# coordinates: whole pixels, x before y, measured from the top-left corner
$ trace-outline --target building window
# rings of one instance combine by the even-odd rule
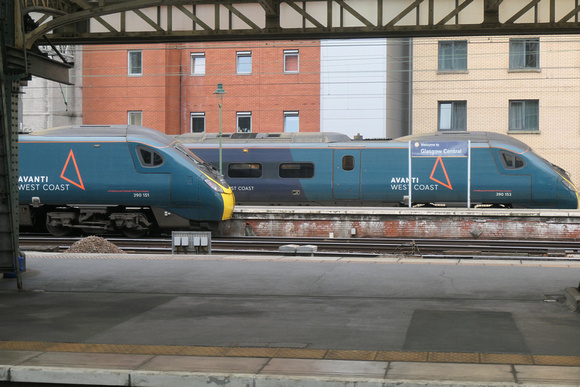
[[[534,38],[532,39],[510,39],[510,46],[509,50],[510,60],[510,69],[539,69],[539,38]]]
[[[128,50],[128,75],[133,76],[139,76],[143,75],[142,62],[142,50]]]
[[[509,131],[539,131],[539,100],[523,100],[519,101],[509,101]]]
[[[438,69],[442,72],[455,71],[467,71],[467,41],[439,41]]]
[[[284,50],[284,73],[298,73],[299,71],[299,51],[297,50]]]
[[[191,75],[197,76],[204,75],[205,75],[205,54],[203,53],[191,53]]]
[[[252,131],[252,117],[251,112],[238,112],[237,115],[237,132],[240,133],[251,133]]]
[[[128,124],[130,125],[134,125],[141,126],[142,124],[142,111],[128,111]]]
[[[439,102],[438,115],[438,131],[467,131],[466,122],[467,114],[466,101],[448,101],[446,102]]]
[[[252,72],[252,56],[251,52],[237,52],[236,55],[237,55],[236,60],[236,70],[237,74],[251,74]]]
[[[312,178],[314,175],[314,163],[281,163],[279,167],[279,174],[280,178]]]
[[[299,132],[299,113],[297,112],[284,112],[284,132]]]
[[[205,132],[205,113],[196,113],[192,112],[191,115],[191,132],[194,133],[201,133]]]

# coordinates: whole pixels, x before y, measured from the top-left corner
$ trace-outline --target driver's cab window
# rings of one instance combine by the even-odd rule
[[[520,156],[512,152],[507,151],[503,150],[500,150],[499,155],[504,168],[511,170],[521,169],[526,165],[525,160]]]
[[[157,167],[163,164],[164,160],[162,155],[156,151],[150,148],[142,146],[137,147],[137,151],[141,165],[144,167]]]

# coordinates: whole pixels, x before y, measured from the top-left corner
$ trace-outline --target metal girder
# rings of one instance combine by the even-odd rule
[[[36,54],[31,52],[27,52],[28,66],[28,72],[33,75],[49,80],[65,84],[71,85],[69,77],[69,70],[74,66],[69,64],[64,63],[53,60],[45,56]]]
[[[25,0],[21,0],[23,13],[32,17],[38,26],[25,34],[26,45],[30,48],[40,37],[47,35],[56,44],[75,44],[188,41],[317,38],[440,36],[451,35],[483,35],[579,33],[579,0],[321,0]]]

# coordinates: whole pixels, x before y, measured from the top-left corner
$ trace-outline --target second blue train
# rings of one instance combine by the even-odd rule
[[[510,136],[489,132],[438,132],[429,134],[408,136],[388,141],[355,141],[344,135],[333,133],[280,133],[276,134],[242,133],[223,135],[221,148],[223,173],[235,193],[237,204],[303,205],[400,206],[419,206],[432,205],[498,207],[577,209],[579,202],[578,191],[567,172],[540,156],[524,143]],[[179,141],[204,159],[219,167],[219,139],[216,134],[188,134],[178,136]]]

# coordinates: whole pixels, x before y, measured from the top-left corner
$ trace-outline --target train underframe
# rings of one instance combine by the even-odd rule
[[[54,236],[61,237],[77,233],[88,235],[116,233],[121,233],[130,238],[137,238],[171,229],[176,230],[213,230],[217,228],[217,223],[207,222],[194,222],[161,208],[151,207],[100,206],[96,207],[91,206],[75,207],[44,207],[38,208],[28,205],[21,205],[19,217],[21,227],[33,228],[37,231],[43,227]]]

